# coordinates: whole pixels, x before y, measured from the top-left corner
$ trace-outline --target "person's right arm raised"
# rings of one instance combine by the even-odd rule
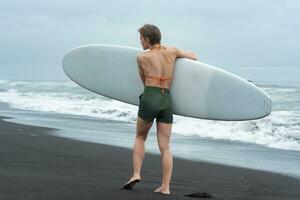
[[[175,54],[177,58],[186,58],[194,60],[197,60],[197,55],[195,53],[188,51],[181,50],[177,48],[174,47],[173,49],[174,49]]]

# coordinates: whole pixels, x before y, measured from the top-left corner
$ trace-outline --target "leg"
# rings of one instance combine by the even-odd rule
[[[159,192],[165,194],[170,194],[169,187],[171,176],[172,175],[173,161],[172,154],[170,148],[170,139],[171,135],[172,123],[169,123],[157,122],[157,136],[159,148],[161,153],[162,171],[162,183],[160,187],[155,190],[155,192]]]
[[[147,122],[142,119],[139,117],[137,117],[136,136],[133,148],[133,175],[129,181],[127,182],[130,182],[137,179],[141,179],[140,175],[142,163],[144,158],[145,152],[145,143],[149,130],[151,127],[153,123],[153,121],[151,122]]]
[[[150,128],[152,127],[153,121],[151,122],[147,122],[142,119],[139,117],[137,117],[136,136],[134,145],[133,150],[133,163],[134,169],[133,176],[136,177],[140,177],[140,174],[142,162],[144,158],[145,150],[145,142]]]

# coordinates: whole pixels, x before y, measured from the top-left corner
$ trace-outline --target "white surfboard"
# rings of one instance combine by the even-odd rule
[[[220,69],[200,62],[182,58],[178,58],[175,63],[174,75],[170,93],[172,100],[174,114],[204,119],[221,120],[243,120],[258,119],[271,114],[272,102],[268,95],[253,84],[233,74]],[[136,61],[136,57],[143,50],[136,48],[123,46],[96,44],[82,46],[72,49],[64,56],[62,64],[64,71],[68,77],[79,85],[87,89],[104,96],[134,105],[138,105],[139,101],[139,96],[143,91],[144,86],[140,78]]]

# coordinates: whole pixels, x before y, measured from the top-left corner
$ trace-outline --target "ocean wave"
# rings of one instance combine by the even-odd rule
[[[238,122],[238,121],[229,122],[197,119],[174,115],[174,119],[173,132],[178,135],[186,137],[202,137],[223,140],[227,140],[258,144],[269,147],[290,150],[295,150],[300,151],[300,111],[298,103],[300,99],[299,93],[292,88],[283,89],[273,88],[268,88],[275,106],[271,115],[262,119],[256,120]],[[0,81],[0,101],[8,103],[10,107],[17,109],[64,114],[84,116],[135,123],[137,115],[138,107],[125,103],[104,97],[84,89],[71,82],[26,82]],[[261,86],[265,91],[266,87]]]
[[[78,115],[102,118],[107,119],[133,122],[135,119],[134,115],[132,114],[136,106],[134,106],[104,97],[99,95],[93,96],[94,95],[87,96],[70,92],[20,92],[15,89],[10,89],[4,92],[1,92],[0,101],[8,103],[11,108],[26,110],[30,110],[55,113],[66,114]]]
[[[289,150],[300,150],[300,136],[299,132],[300,128],[300,122],[299,113],[296,113],[288,111],[274,111],[267,117],[257,120],[246,121],[238,122],[240,121],[227,122],[207,120],[203,120],[183,118],[178,119],[174,130],[177,134],[187,136],[194,136],[218,139],[222,139],[234,141],[238,141],[248,143],[253,143],[273,148]]]

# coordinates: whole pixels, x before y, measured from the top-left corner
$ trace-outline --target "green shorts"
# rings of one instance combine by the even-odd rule
[[[169,93],[169,89],[165,88],[164,89],[164,95],[162,92],[162,88],[158,87],[150,86],[145,86],[144,91],[139,97],[139,105],[138,116],[144,120],[148,122],[152,122],[156,117],[156,122],[173,123],[173,119],[172,106],[171,98]]]

